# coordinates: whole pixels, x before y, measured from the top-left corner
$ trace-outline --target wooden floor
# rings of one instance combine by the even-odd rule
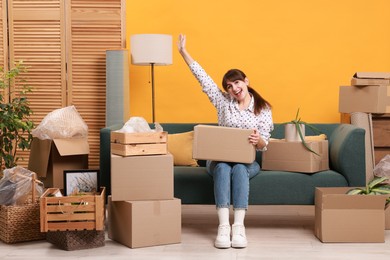
[[[105,246],[99,248],[73,251],[65,251],[57,248],[44,240],[9,245],[0,242],[0,259],[59,259],[63,258],[70,259],[107,259],[111,260],[120,259],[209,259],[320,259],[390,259],[390,231],[385,231],[386,243],[322,243],[313,235],[314,217],[314,208],[310,206],[301,207],[293,206],[251,206],[245,219],[248,241],[248,247],[244,249],[217,249],[212,245],[216,234],[217,222],[215,206],[191,206],[185,205],[182,209],[182,242],[178,244],[132,249],[117,243],[107,238]]]

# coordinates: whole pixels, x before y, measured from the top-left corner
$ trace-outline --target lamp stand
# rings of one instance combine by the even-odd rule
[[[154,63],[151,63],[151,77],[152,93],[152,123],[155,123],[155,97],[154,80]]]

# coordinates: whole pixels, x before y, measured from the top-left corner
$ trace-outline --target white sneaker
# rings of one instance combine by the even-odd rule
[[[218,232],[217,237],[214,244],[216,248],[229,248],[231,247],[230,234],[231,230],[230,225],[219,225],[218,228]]]
[[[232,227],[232,242],[231,246],[235,248],[245,248],[247,245],[247,240],[245,232],[245,226],[240,224],[233,224]]]

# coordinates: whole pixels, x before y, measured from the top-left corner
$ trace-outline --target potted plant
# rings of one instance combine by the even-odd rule
[[[25,84],[25,80],[20,75],[28,70],[24,67],[23,62],[18,62],[8,71],[4,71],[4,68],[0,68],[0,171],[6,168],[11,168],[17,165],[18,158],[17,153],[18,149],[24,150],[29,149],[32,138],[31,131],[35,124],[31,121],[30,116],[32,113],[27,97],[27,93],[32,92],[31,88]]]
[[[388,197],[386,201],[387,206],[390,202],[390,185],[385,182],[390,178],[386,177],[374,177],[371,181],[367,183],[365,187],[359,187],[351,189],[347,191],[347,194],[352,195],[388,195]]]
[[[307,144],[305,140],[305,127],[307,127],[319,134],[321,134],[321,131],[315,127],[309,124],[304,121],[302,121],[299,115],[299,111],[300,109],[298,108],[295,118],[295,119],[292,120],[287,122],[282,123],[281,122],[279,126],[284,126],[285,128],[285,137],[286,141],[301,141],[305,148],[311,152],[319,156],[319,154],[312,150]]]

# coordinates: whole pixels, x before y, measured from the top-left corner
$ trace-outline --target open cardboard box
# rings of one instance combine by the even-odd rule
[[[351,85],[354,86],[364,86],[385,85],[390,85],[390,72],[356,72],[353,76],[351,80]]]
[[[41,181],[43,182],[46,188],[53,187],[63,189],[64,170],[88,169],[88,162],[89,146],[87,138],[57,139],[49,140],[51,139],[42,140],[38,138],[34,137],[31,144],[28,169],[36,173]]]
[[[288,171],[308,173],[312,173],[329,169],[328,140],[310,141],[306,141],[308,147],[317,153],[317,155],[307,150],[301,142],[287,142],[283,139],[270,139],[267,149],[262,155],[262,170]]]
[[[385,236],[385,206],[386,196],[377,195],[373,196],[359,195],[349,195],[345,193],[353,187],[317,188],[315,192],[315,235],[323,242],[384,242]]]

